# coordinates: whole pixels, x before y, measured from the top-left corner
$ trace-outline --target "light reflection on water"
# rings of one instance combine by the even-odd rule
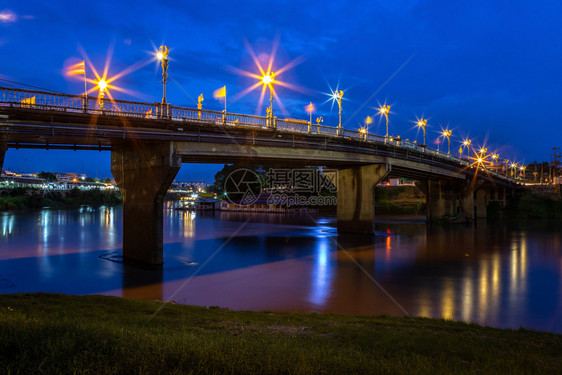
[[[334,219],[329,217],[312,218],[304,216],[227,213],[208,214],[174,210],[167,204],[164,219],[165,247],[163,270],[142,269],[99,258],[120,254],[122,213],[119,207],[82,208],[70,210],[47,209],[23,213],[0,213],[0,292],[8,293],[37,291],[82,294],[106,294],[137,298],[165,300],[172,297],[182,303],[252,310],[309,311],[370,315],[377,314],[402,315],[401,311],[363,272],[369,272],[411,315],[472,321],[499,327],[525,327],[562,333],[562,241],[556,223],[504,224],[496,223],[446,227],[427,225],[421,221],[405,222],[390,221],[377,223],[378,236],[337,236]],[[225,241],[230,241],[192,280],[185,282]],[[249,220],[243,230],[229,240],[243,222]],[[338,250],[338,243],[347,251]]]

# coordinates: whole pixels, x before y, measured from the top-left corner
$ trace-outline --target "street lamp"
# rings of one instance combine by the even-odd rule
[[[271,126],[273,127],[273,107],[274,91],[275,77],[275,73],[273,72],[268,71],[268,72],[264,74],[261,78],[262,83],[269,88],[270,92],[270,106],[267,110],[267,113],[270,118],[271,122]]]
[[[364,139],[365,141],[367,137],[367,133],[368,131],[366,127],[361,127],[359,130],[359,132]]]
[[[450,139],[452,132],[452,130],[447,129],[442,132],[442,136],[446,137],[448,141],[448,154],[450,154]]]
[[[493,153],[491,156],[494,162],[494,165],[497,172],[498,165],[498,163],[499,155],[497,153]]]
[[[518,165],[516,164],[518,163],[512,163],[511,166],[511,176],[514,177],[515,173],[516,172],[514,172]]]
[[[364,138],[365,142],[367,140],[368,132],[369,125],[373,123],[373,119],[371,116],[367,116],[365,119],[365,125],[363,129],[364,129],[363,136],[364,134]],[[361,133],[361,128],[360,131]]]
[[[342,135],[342,123],[341,119],[342,109],[342,100],[344,93],[342,90],[335,90],[332,95],[332,98],[337,101],[339,109],[339,117],[338,132],[337,130],[338,135]]]
[[[470,157],[470,150],[471,140],[469,139],[464,139],[462,143],[463,146],[466,147],[467,151],[467,156]]]
[[[305,107],[306,111],[309,112],[309,117],[310,115],[308,126],[308,132],[310,135],[311,131],[312,119],[312,114],[315,110],[316,109],[313,103],[311,101],[309,105]]]
[[[105,95],[105,91],[108,85],[108,84],[102,77],[97,83],[98,88],[99,90],[99,94],[98,98],[99,102],[99,106],[100,110],[103,110],[104,108],[104,102],[103,102]]]
[[[525,178],[525,174],[526,166],[521,166],[520,168],[521,174],[520,172],[520,177],[521,175],[524,180]]]
[[[167,75],[168,61],[169,63],[168,56],[169,50],[167,46],[161,45],[156,55],[157,59],[161,61],[162,70],[162,74],[163,80],[162,79],[163,87],[162,110],[162,117],[167,117],[167,111],[166,92],[166,88],[168,73]]]
[[[417,126],[422,128],[423,130],[423,144],[425,147],[426,141],[426,133],[427,119],[424,119],[422,118],[418,120],[417,125]]]
[[[389,134],[389,117],[388,117],[390,110],[390,105],[386,105],[383,105],[378,109],[380,114],[385,116],[386,120],[386,128],[385,143],[387,142]]]

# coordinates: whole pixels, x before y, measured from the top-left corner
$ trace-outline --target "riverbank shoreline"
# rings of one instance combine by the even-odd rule
[[[53,208],[69,208],[78,207],[84,205],[96,206],[107,205],[116,205],[122,203],[122,197],[119,193],[114,191],[92,190],[84,190],[74,189],[62,192],[37,189],[29,189],[17,188],[9,192],[5,192],[0,195],[0,212],[28,210],[28,209]]]
[[[351,317],[343,315],[233,311],[212,307],[208,308],[94,295],[86,296],[73,296],[57,294],[0,294],[0,362],[6,373],[87,373],[156,373],[395,373],[502,373],[555,372],[562,367],[562,335],[525,330],[505,330],[458,322],[423,318],[369,317]]]

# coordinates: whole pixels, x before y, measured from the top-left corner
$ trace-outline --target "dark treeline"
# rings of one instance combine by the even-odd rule
[[[114,191],[92,190],[80,190],[75,188],[67,192],[53,192],[46,190],[17,188],[0,195],[0,211],[34,208],[53,207],[76,207],[82,205],[90,205],[95,206],[120,204],[122,200],[120,193]]]

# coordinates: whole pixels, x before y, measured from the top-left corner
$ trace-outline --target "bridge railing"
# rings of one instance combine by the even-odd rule
[[[305,120],[289,119],[276,119],[276,128],[281,131],[295,132],[298,133],[308,134],[309,127],[309,123]],[[312,127],[311,129],[310,128],[312,134]]]
[[[39,91],[12,89],[1,88],[0,105],[21,108],[41,109],[62,111],[73,110],[82,110],[84,107],[84,97],[71,95],[52,93]]]
[[[374,134],[363,134],[355,130],[346,129],[317,124],[311,124],[305,120],[287,118],[281,119],[252,115],[241,114],[168,105],[164,106],[160,103],[149,103],[119,100],[89,96],[85,100],[84,95],[73,95],[33,90],[0,87],[0,106],[17,108],[45,110],[121,116],[150,119],[170,120],[175,122],[188,121],[210,124],[262,129],[273,128],[284,132],[319,135],[331,137],[341,137],[359,140],[370,143],[387,144],[401,149],[414,151],[422,155],[427,155],[468,167],[472,164],[468,161],[440,151],[420,146],[416,143],[398,138],[388,138]],[[516,180],[492,170],[485,170],[489,174],[501,179]]]

